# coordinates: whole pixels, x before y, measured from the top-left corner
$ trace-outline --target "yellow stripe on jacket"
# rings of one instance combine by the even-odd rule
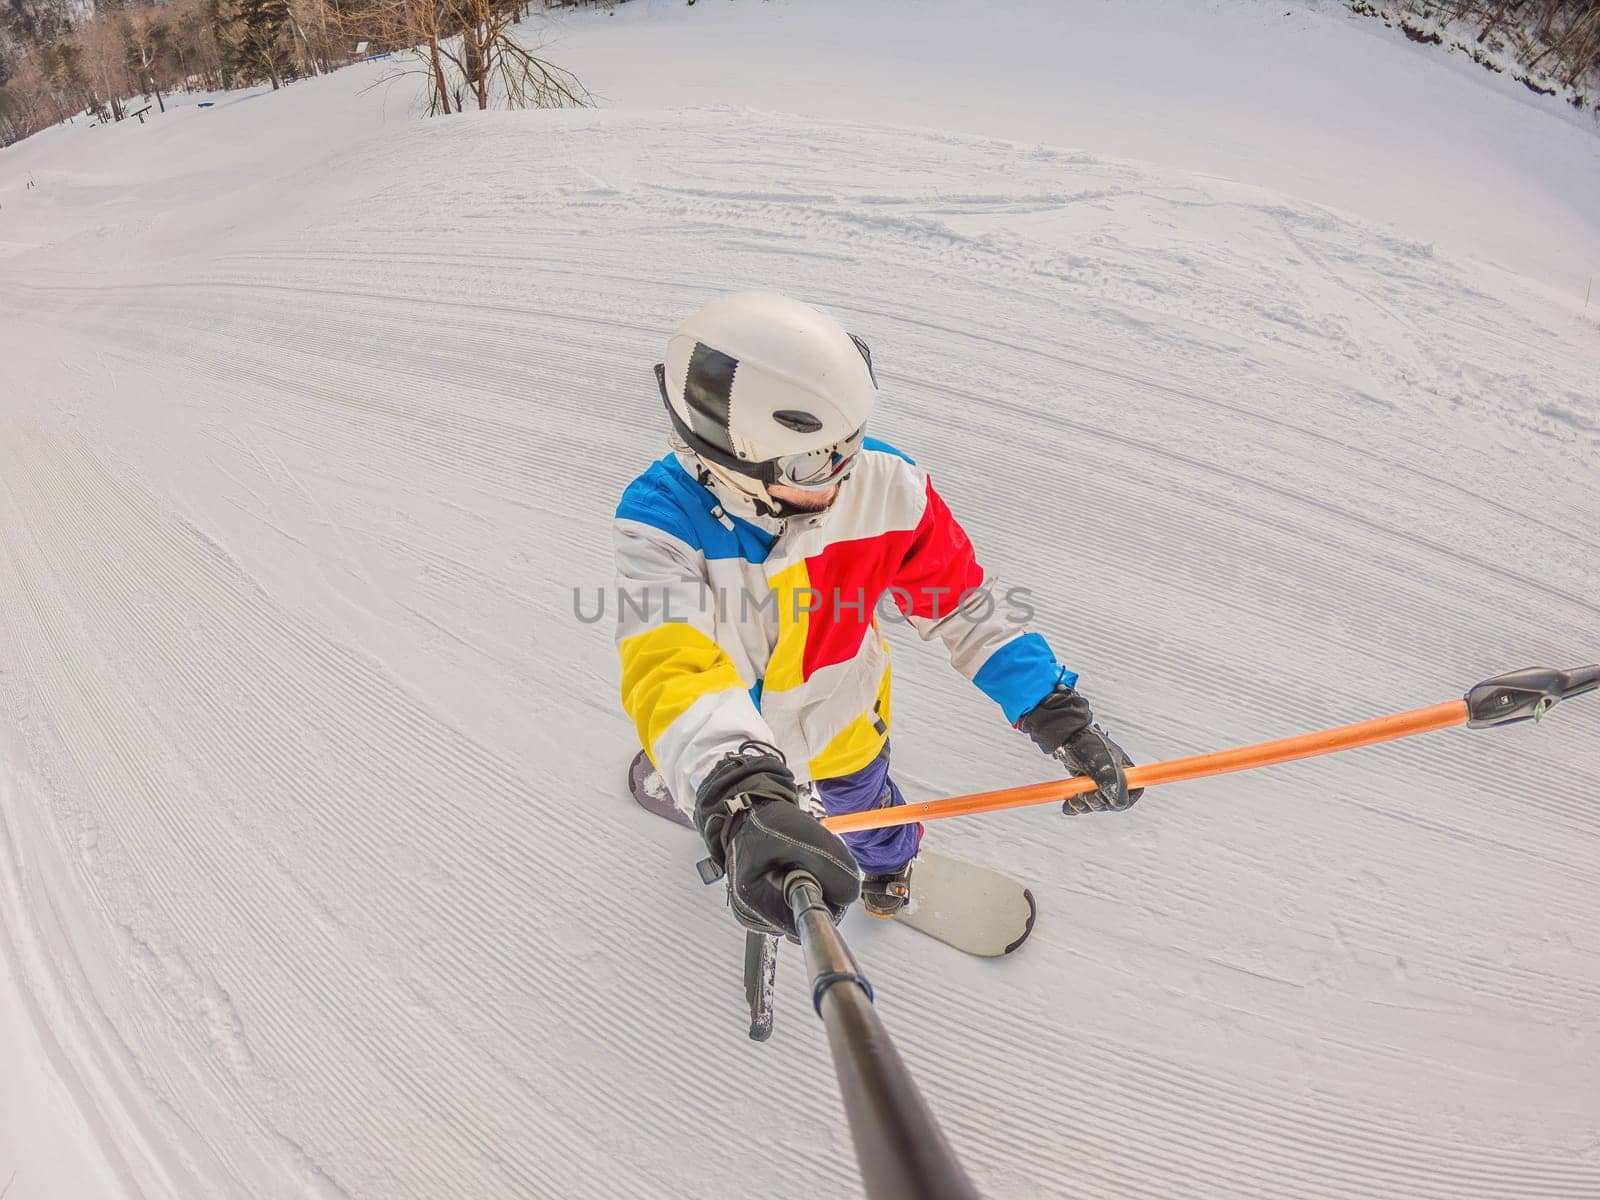
[[[811,589],[806,562],[802,560],[772,575],[770,581],[778,617],[778,628],[775,642],[763,676],[763,693],[785,692],[801,686],[805,680],[803,660],[810,622],[809,603],[802,603],[802,596]]]
[[[862,769],[878,757],[887,739],[892,720],[891,703],[891,668],[886,660],[873,709],[855,718],[830,740],[822,752],[812,758],[808,765],[811,777],[820,780],[839,778]],[[887,642],[883,642],[884,651],[888,650]]]
[[[746,688],[733,661],[707,634],[685,623],[665,623],[623,640],[619,645],[622,673],[621,696],[624,709],[635,721],[641,744],[655,761],[655,743],[671,724],[703,696],[720,691]]]

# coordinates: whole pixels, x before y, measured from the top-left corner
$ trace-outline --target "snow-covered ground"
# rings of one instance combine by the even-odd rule
[[[58,128],[0,154],[0,1196],[36,1197],[847,1196],[859,1190],[822,1035],[788,959],[773,1043],[743,1039],[736,928],[692,872],[695,843],[618,796],[631,750],[607,627],[574,616],[609,579],[608,521],[619,490],[662,444],[650,368],[673,321],[721,290],[770,285],[832,308],[872,342],[884,389],[880,430],[931,467],[992,568],[1034,592],[1041,625],[1137,758],[1175,757],[1442,700],[1499,669],[1600,659],[1600,304],[1584,309],[1582,280],[1600,253],[1600,138],[1554,104],[1322,6],[1185,3],[644,0],[562,20],[552,54],[615,103],[604,111],[412,120],[407,83],[368,91],[382,63],[113,129]],[[944,823],[930,837],[1024,877],[1040,897],[1040,930],[1014,960],[968,961],[906,930],[846,921],[893,1033],[987,1196],[1600,1197],[1600,713],[1588,699],[1536,727],[1453,733],[1155,793],[1126,817],[1065,821],[1048,808]],[[1047,777],[1048,765],[917,640],[896,635],[898,774],[918,799]]]
[[[841,8],[836,4],[718,2],[714,37],[699,12],[673,0],[636,0],[597,20],[567,18],[550,50],[615,103],[641,106],[735,104],[1029,141],[1160,163],[1213,177],[1258,184],[1360,214],[1408,236],[1539,278],[1580,299],[1600,267],[1600,129],[1594,112],[1577,113],[1556,97],[1538,97],[1508,76],[1492,76],[1464,56],[1409,43],[1400,31],[1352,14],[1339,0],[1139,0],[1013,0],[1000,4],[938,0],[874,0]],[[604,39],[588,35],[594,24],[604,24]]]

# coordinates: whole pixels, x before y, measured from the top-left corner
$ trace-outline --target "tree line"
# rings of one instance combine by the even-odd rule
[[[177,91],[212,91],[285,82],[330,71],[353,60],[357,46],[366,42],[366,54],[403,51],[402,64],[427,76],[430,112],[447,113],[469,108],[549,106],[588,103],[588,95],[575,77],[542,59],[514,35],[513,27],[539,0],[95,0],[89,9],[78,0],[0,0],[0,147],[69,118],[119,122],[141,105],[164,105],[164,95]]]
[[[1538,70],[1568,89],[1577,90],[1600,69],[1600,0],[1399,0],[1398,9],[1426,18],[1453,20],[1476,28],[1476,42],[1479,46],[1506,47],[1526,74],[1518,77],[1538,91],[1530,77]],[[1371,10],[1371,5],[1357,2],[1352,7]]]
[[[351,59],[340,0],[98,0],[88,11],[69,0],[0,0],[0,145],[79,114],[105,121],[124,119],[135,96],[159,105],[165,93],[183,90],[215,90],[269,82],[276,88],[289,79],[325,72]]]
[[[0,147],[80,113],[101,121],[124,120],[135,97],[160,106],[165,92],[272,84],[325,72],[350,61],[363,41],[370,53],[403,51],[406,64],[426,77],[429,112],[450,114],[467,108],[549,106],[588,103],[587,93],[573,76],[548,62],[517,37],[514,28],[533,5],[565,6],[582,0],[91,0],[0,0]],[[1476,26],[1478,46],[1506,45],[1529,76],[1536,70],[1574,90],[1600,70],[1600,0],[1390,0],[1399,10]],[[1370,0],[1347,0],[1358,11],[1377,12]]]

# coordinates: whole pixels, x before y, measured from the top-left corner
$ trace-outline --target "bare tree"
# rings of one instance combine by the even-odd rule
[[[73,39],[80,48],[83,77],[89,88],[91,108],[100,113],[103,119],[110,118],[121,121],[125,115],[122,101],[139,89],[129,68],[123,32],[113,14],[101,14],[88,20],[75,31]]]
[[[515,26],[527,0],[365,0],[360,7],[346,13],[344,23],[347,34],[385,47],[402,49],[399,74],[421,74],[428,79],[428,115],[492,108],[577,107],[592,105],[592,98],[575,75],[539,56],[540,46],[522,41]]]
[[[0,145],[5,145],[64,119],[77,106],[65,104],[53,85],[38,53],[28,53],[13,63],[0,89]]]
[[[160,82],[156,77],[157,62],[169,34],[169,30],[164,12],[152,5],[128,10],[125,14],[121,31],[125,42],[129,65],[136,78],[139,90],[145,94],[154,93],[158,106],[165,111]]]
[[[335,13],[329,0],[289,0],[289,21],[305,74],[325,73],[349,61],[350,55],[340,47],[343,36]]]
[[[1574,11],[1577,6],[1559,6],[1552,4],[1539,30],[1546,43],[1545,48],[1528,63],[1527,70],[1534,71],[1547,58],[1553,56],[1567,68],[1566,85],[1571,87],[1581,75],[1596,65],[1597,38],[1600,34],[1600,3],[1596,3],[1586,12]]]
[[[226,84],[222,50],[208,0],[169,0],[165,7],[173,35],[168,45],[174,67],[186,89],[221,90]]]

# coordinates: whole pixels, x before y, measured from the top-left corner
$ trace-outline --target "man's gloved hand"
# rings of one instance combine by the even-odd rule
[[[1058,683],[1053,691],[1017,722],[1017,727],[1031,737],[1040,748],[1063,763],[1073,775],[1088,775],[1099,784],[1098,790],[1064,800],[1062,810],[1067,816],[1096,811],[1122,811],[1141,798],[1144,788],[1128,790],[1124,767],[1134,765],[1126,753],[1099,728],[1085,699],[1071,687]]]
[[[793,870],[804,870],[815,878],[836,921],[860,895],[860,872],[845,843],[799,806],[797,786],[783,759],[773,748],[757,742],[746,742],[737,753],[726,755],[712,770],[697,791],[695,821],[717,866],[726,872],[730,908],[740,922],[753,931],[797,937],[792,914],[782,890],[783,879]]]

